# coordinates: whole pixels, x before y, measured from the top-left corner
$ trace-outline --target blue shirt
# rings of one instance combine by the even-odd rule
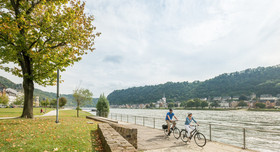
[[[168,117],[169,115],[171,121],[172,119],[172,118],[174,115],[174,113],[172,113],[168,112],[166,116],[166,119],[164,120],[169,120]]]
[[[189,117],[186,117],[185,125],[191,125],[189,124],[193,121],[192,120],[196,123],[197,123],[192,116],[191,120],[190,121]]]

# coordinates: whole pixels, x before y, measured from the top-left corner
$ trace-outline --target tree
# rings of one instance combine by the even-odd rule
[[[57,105],[57,99],[52,99],[50,102],[50,107],[55,108]]]
[[[261,102],[257,103],[256,102],[256,107],[259,108],[265,108],[266,105],[263,103],[259,103]]]
[[[60,97],[62,98],[59,98],[59,107],[62,107],[66,105],[67,101],[68,100],[64,97]]]
[[[8,96],[4,95],[0,96],[0,104],[7,105],[9,101],[9,100]]]
[[[173,102],[169,102],[171,103],[168,103],[168,108],[171,109],[174,107],[174,103]]]
[[[74,98],[77,103],[77,109],[76,107],[77,113],[77,117],[79,117],[79,113],[80,107],[81,106],[88,103],[88,102],[92,101],[92,96],[93,96],[92,92],[91,92],[87,89],[79,88],[81,89],[75,89],[73,95]]]
[[[108,99],[106,98],[104,94],[101,94],[99,98],[96,106],[97,110],[97,115],[101,116],[108,117],[109,111],[110,106],[109,103]]]
[[[187,107],[195,107],[195,102],[192,100],[187,101],[187,105],[186,103]]]
[[[248,106],[247,102],[246,104],[242,99],[238,104],[238,106],[243,107]]]
[[[41,101],[41,106],[45,107],[45,113],[46,111],[47,113],[46,108],[50,103],[48,99]],[[54,99],[52,104],[56,104],[56,99],[55,101]]]
[[[203,108],[208,106],[208,102],[206,101],[202,101],[201,104],[202,110]]]
[[[219,107],[219,105],[218,101],[214,100],[210,105],[212,107],[216,107],[214,108]]]
[[[248,99],[247,98],[245,95],[241,95],[239,98],[239,101],[243,101]]]
[[[12,103],[15,105],[22,105],[24,101],[24,95],[20,95],[22,96],[17,96],[15,101]]]
[[[24,106],[21,118],[33,118],[33,102],[34,82],[40,85],[55,85],[56,77],[56,70],[64,71],[69,66],[81,60],[81,56],[88,53],[88,51],[93,51],[94,39],[101,33],[92,33],[96,29],[91,22],[95,19],[90,15],[86,15],[85,10],[84,12],[85,3],[78,0],[9,0],[4,1],[0,1],[0,68],[17,76],[23,78],[24,97]],[[17,65],[15,67],[3,66],[10,63]]]
[[[197,98],[195,98],[194,101],[194,107],[199,108],[197,107],[201,106],[201,100]]]

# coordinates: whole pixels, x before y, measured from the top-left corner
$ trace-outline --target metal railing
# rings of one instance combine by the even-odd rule
[[[238,146],[244,149],[249,148],[260,150],[260,148],[266,148],[269,147],[271,151],[280,149],[280,131],[274,130],[267,130],[248,128],[237,126],[232,126],[213,123],[206,123],[200,122],[200,128],[201,132],[205,135],[208,140],[221,142]],[[114,113],[104,114],[98,114],[101,116],[107,116],[112,119],[135,124],[153,128],[161,129],[162,124],[166,124],[165,119],[163,118],[151,117],[135,115],[131,115]],[[248,136],[251,138],[249,132],[255,132],[253,136],[260,136],[259,139],[266,137],[268,141],[266,146],[262,145],[267,142],[260,141],[259,143],[249,142]],[[181,129],[184,128],[184,120],[179,120],[177,123],[177,127]],[[270,142],[268,140],[276,142],[273,146],[269,146]],[[276,139],[273,137],[277,137]],[[261,150],[267,150],[263,149]],[[256,137],[251,137],[254,138]]]

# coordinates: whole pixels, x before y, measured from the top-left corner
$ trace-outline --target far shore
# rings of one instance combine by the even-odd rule
[[[255,111],[266,112],[264,111],[271,112],[280,112],[280,109],[257,109],[247,108],[249,109],[241,108],[202,108],[204,109],[200,108],[173,108],[171,109],[178,110],[201,110],[216,111],[231,111],[235,110],[242,111]],[[146,108],[148,109],[143,109],[146,110],[167,110],[170,108]],[[111,108],[114,109],[141,109],[139,108]]]

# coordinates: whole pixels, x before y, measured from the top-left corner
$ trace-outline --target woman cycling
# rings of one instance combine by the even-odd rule
[[[188,113],[188,114],[187,118],[186,116],[185,127],[187,131],[187,136],[189,141],[190,140],[190,136],[191,130],[192,132],[195,128],[194,127],[190,125],[193,120],[197,125],[199,125],[192,116],[192,113]]]

